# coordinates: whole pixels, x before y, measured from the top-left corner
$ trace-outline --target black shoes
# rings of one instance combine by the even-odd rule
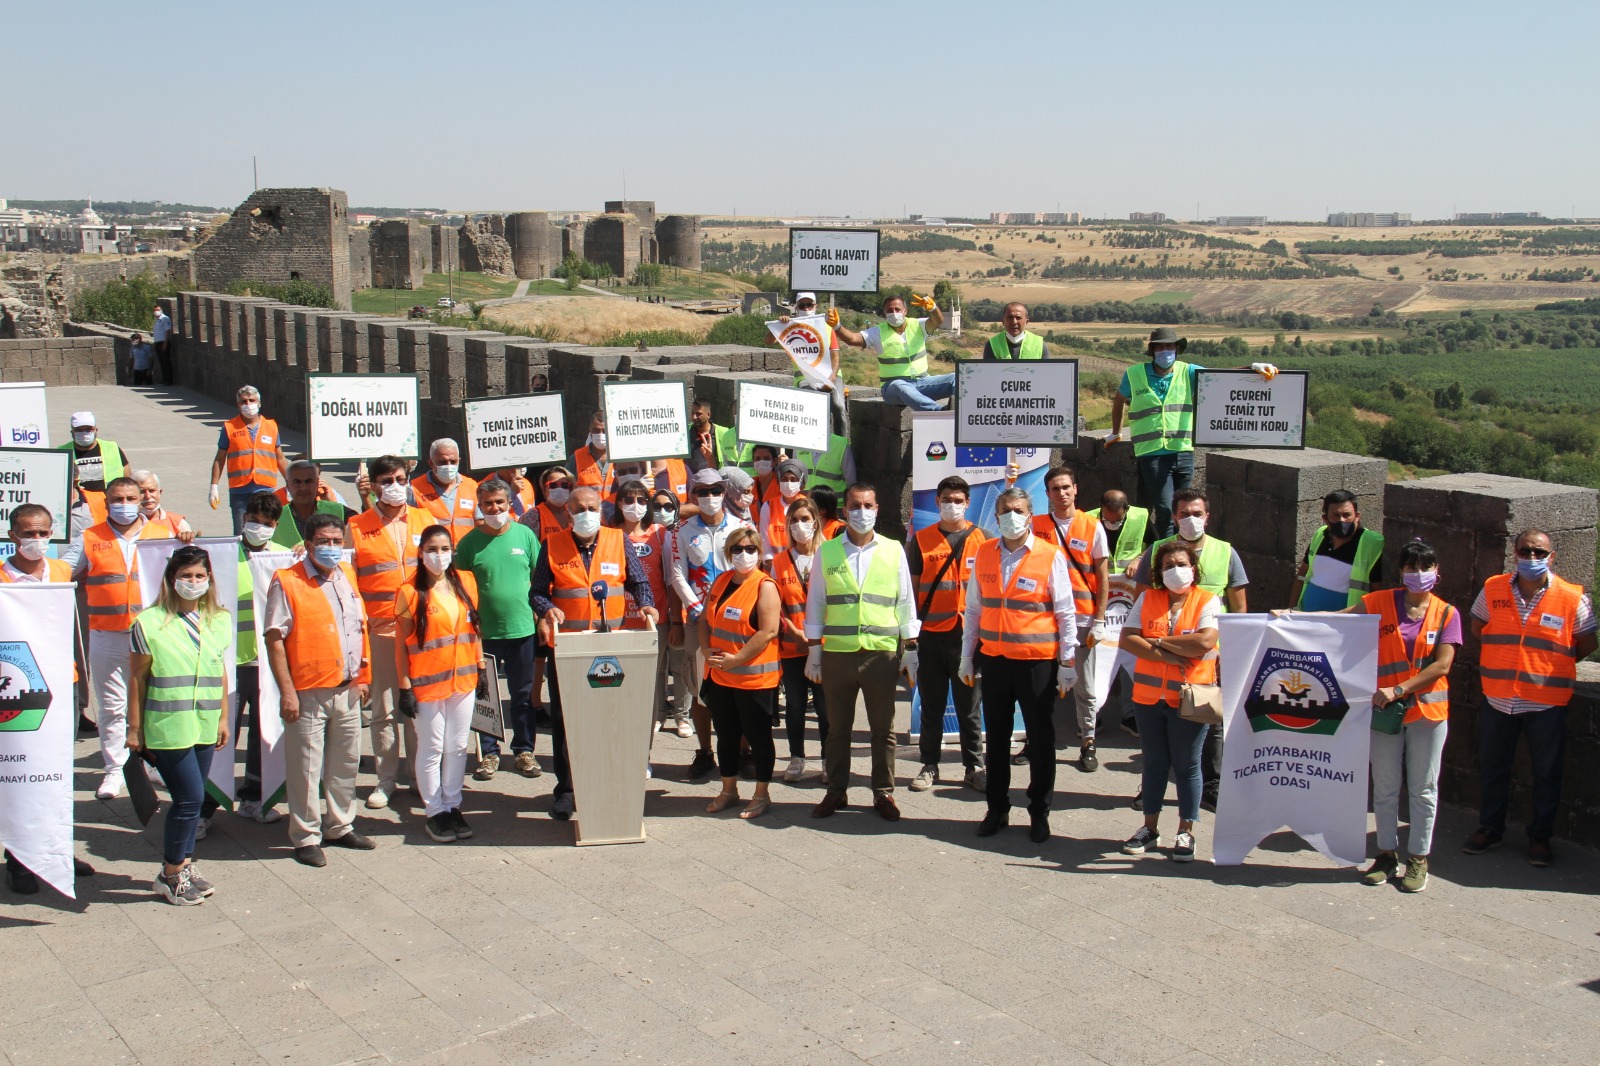
[[[1091,740],[1086,742],[1081,746],[1079,764],[1082,772],[1095,772],[1099,767],[1095,742]]]
[[[1030,812],[1030,823],[1029,839],[1034,843],[1044,843],[1051,837],[1048,816],[1048,812],[1038,811],[1040,812]]]
[[[459,808],[454,808],[449,813],[449,818],[457,839],[462,840],[469,839],[474,836],[474,832],[464,818]]]
[[[442,812],[427,817],[425,827],[430,838],[434,841],[440,843],[447,843],[456,841],[458,837],[449,812]]]
[[[325,845],[356,850],[370,851],[375,849],[376,843],[370,838],[353,830],[339,837],[324,840]]]
[[[716,771],[716,761],[711,751],[697,750],[688,770],[688,780],[692,783],[702,783]]]
[[[991,810],[986,813],[977,830],[977,834],[980,838],[993,836],[1009,824],[1009,810]]]
[[[40,890],[39,883],[34,873],[8,852],[5,855],[6,882],[11,891],[23,895],[37,894]]]
[[[327,865],[326,855],[319,845],[305,845],[294,848],[294,859],[303,865],[315,868],[321,868]]]
[[[1500,846],[1503,841],[1503,834],[1480,827],[1472,833],[1462,846],[1462,852],[1471,855],[1479,855]]]

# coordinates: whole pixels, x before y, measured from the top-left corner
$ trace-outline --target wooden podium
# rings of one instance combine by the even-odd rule
[[[654,629],[559,633],[554,649],[554,664],[558,675],[575,804],[576,845],[581,846],[645,841],[644,820],[645,778],[656,693],[659,632]]]

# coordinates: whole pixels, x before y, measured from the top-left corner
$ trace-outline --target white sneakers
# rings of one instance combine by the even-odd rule
[[[123,770],[119,768],[114,770],[109,770],[105,772],[99,785],[96,790],[96,798],[108,801],[118,798],[125,790],[125,782]]]
[[[690,717],[685,717],[678,720],[676,728],[677,734],[680,738],[691,738],[696,734]]]
[[[926,791],[932,788],[938,779],[938,769],[936,765],[930,764],[924,764],[919,772],[913,779],[909,785],[910,790],[916,792]]]
[[[275,808],[263,808],[260,801],[240,801],[235,809],[235,814],[240,817],[248,818],[262,824],[269,824],[279,821],[283,816],[282,812]]]
[[[387,808],[389,804],[389,794],[379,785],[373,788],[365,802],[366,809],[378,810]]]
[[[792,783],[800,781],[804,777],[806,769],[806,759],[796,757],[791,758],[783,774],[783,780]]]

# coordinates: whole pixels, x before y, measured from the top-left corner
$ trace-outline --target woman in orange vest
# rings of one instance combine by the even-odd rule
[[[541,544],[547,544],[553,535],[571,527],[571,517],[567,509],[567,502],[575,485],[571,471],[563,466],[553,466],[543,471],[540,476],[541,501],[518,520],[536,532]]]
[[[769,561],[789,546],[789,523],[788,510],[792,502],[801,496],[806,473],[803,466],[793,459],[784,459],[776,464],[774,490],[760,503],[757,527],[762,536],[764,560]]]
[[[739,812],[742,819],[758,818],[770,808],[769,789],[775,762],[773,731],[776,691],[781,674],[777,639],[782,611],[779,591],[771,578],[759,570],[761,542],[754,529],[741,528],[728,535],[723,551],[729,568],[717,577],[706,599],[706,607],[699,620],[701,646],[708,648],[702,697],[710,710],[716,734],[721,791],[707,806],[707,813],[717,813],[739,801],[738,780],[742,740],[748,744],[755,766],[756,787],[752,800]]]
[[[814,701],[819,733],[819,744],[825,745],[828,729],[823,687],[805,677],[808,643],[804,631],[808,583],[820,538],[820,515],[813,501],[804,494],[793,498],[788,505],[788,545],[771,559],[771,573],[778,589],[782,611],[779,634],[779,653],[781,661],[786,730],[791,760],[783,775],[786,782],[797,782],[804,776],[806,765],[804,735],[808,693]]]
[[[1178,792],[1179,826],[1170,858],[1181,863],[1194,860],[1194,826],[1199,816],[1202,785],[1200,758],[1207,725],[1178,716],[1183,684],[1216,684],[1219,604],[1215,596],[1198,586],[1199,560],[1197,553],[1181,540],[1162,543],[1152,559],[1151,572],[1162,581],[1138,597],[1125,620],[1120,645],[1136,657],[1132,698],[1143,758],[1142,804],[1145,824],[1121,847],[1124,854],[1138,855],[1162,845],[1157,824],[1169,774],[1175,772]]]
[[[474,575],[457,570],[449,529],[436,523],[423,532],[419,549],[420,562],[411,581],[400,586],[395,598],[395,614],[398,625],[395,652],[401,712],[415,719],[417,735],[415,770],[418,791],[425,804],[427,832],[438,843],[472,838],[473,832],[460,811],[475,695],[485,679]]]
[[[808,494],[818,508],[821,527],[820,540],[832,539],[843,534],[847,524],[839,517],[838,506],[838,495],[834,490],[826,486],[814,486]]]

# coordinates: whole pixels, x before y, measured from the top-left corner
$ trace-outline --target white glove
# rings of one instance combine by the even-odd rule
[[[915,689],[918,673],[918,651],[913,648],[907,648],[902,653],[900,668],[900,672],[906,676],[909,686]]]
[[[1008,463],[1005,472],[1006,479],[1008,483],[1014,483],[1020,476],[1020,464],[1016,463]]]
[[[976,683],[976,673],[974,660],[969,657],[961,657],[958,669],[958,680],[970,687]]]
[[[1092,642],[1098,644],[1102,642],[1106,639],[1108,630],[1104,620],[1096,620],[1091,624],[1089,636]]]
[[[810,681],[817,684],[822,684],[821,660],[822,646],[819,644],[808,647],[807,660],[804,671],[805,677]]]
[[[1063,697],[1072,689],[1079,677],[1074,665],[1070,664],[1058,664],[1058,694]]]
[[[1250,369],[1255,372],[1267,381],[1273,380],[1278,373],[1278,369],[1275,365],[1264,362],[1256,362],[1251,364]]]
[[[1108,448],[1117,443],[1122,439],[1122,431],[1119,430],[1108,435],[1103,444],[1103,447]]]
[[[208,497],[209,506],[213,509],[218,508],[220,501],[220,493],[218,485],[214,484],[210,486]]]

